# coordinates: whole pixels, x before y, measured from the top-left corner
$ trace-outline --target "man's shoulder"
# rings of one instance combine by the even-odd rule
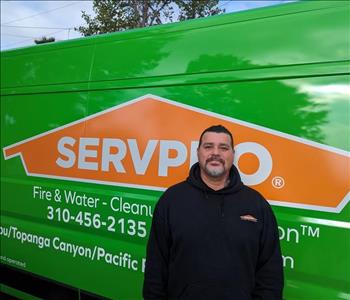
[[[162,211],[170,209],[175,206],[174,205],[179,203],[179,200],[185,199],[184,195],[185,196],[190,188],[190,186],[186,181],[182,181],[169,187],[165,191],[160,197],[158,201],[156,206],[158,211]]]
[[[166,189],[162,196],[162,198],[171,197],[175,195],[178,196],[179,193],[182,193],[187,191],[190,187],[190,185],[186,182],[188,181],[183,181],[173,185]]]

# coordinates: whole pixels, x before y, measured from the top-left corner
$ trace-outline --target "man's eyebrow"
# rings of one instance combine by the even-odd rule
[[[202,145],[214,145],[214,142],[203,142]],[[219,143],[218,146],[228,146],[229,148],[230,144],[228,143]]]

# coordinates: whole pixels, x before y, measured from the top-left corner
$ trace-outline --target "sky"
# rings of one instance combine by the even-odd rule
[[[39,39],[44,36],[49,37],[54,37],[56,41],[78,38],[82,36],[79,32],[75,31],[74,28],[86,24],[81,17],[82,11],[86,11],[89,15],[94,15],[92,1],[7,1],[1,0],[1,50],[4,50],[35,45],[34,40]],[[219,1],[219,7],[226,10],[226,13],[256,8],[259,7],[275,5],[288,2],[294,2],[289,0],[275,1],[240,1],[236,0],[234,1]]]

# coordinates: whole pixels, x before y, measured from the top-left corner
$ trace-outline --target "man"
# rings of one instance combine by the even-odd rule
[[[208,128],[202,133],[197,151],[198,162],[192,166],[187,180],[171,187],[165,192],[156,205],[148,244],[143,292],[144,299],[208,299],[219,300],[223,299],[242,300],[281,300],[283,287],[283,269],[276,220],[268,203],[259,193],[243,184],[236,168],[233,164],[234,154],[232,134],[223,126],[217,125]]]

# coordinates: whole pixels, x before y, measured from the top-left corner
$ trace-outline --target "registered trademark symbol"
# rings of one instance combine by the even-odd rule
[[[276,176],[272,179],[272,183],[273,187],[278,188],[276,189],[280,189],[284,187],[285,183],[285,182],[284,178],[279,176]]]

